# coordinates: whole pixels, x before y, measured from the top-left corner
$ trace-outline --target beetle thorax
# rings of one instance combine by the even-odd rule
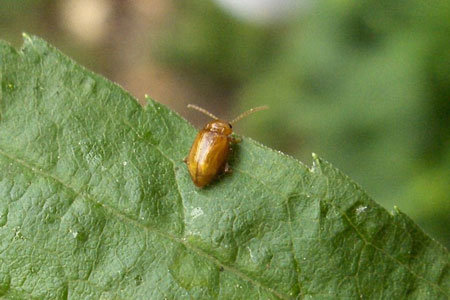
[[[204,129],[209,131],[218,133],[226,135],[230,135],[232,132],[232,128],[230,124],[224,121],[220,120],[215,120],[210,122],[205,125]]]

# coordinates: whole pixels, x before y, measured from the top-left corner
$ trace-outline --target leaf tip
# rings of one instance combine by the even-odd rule
[[[23,32],[22,33],[22,38],[23,36],[24,43],[22,47],[22,49],[27,47],[29,45],[34,46],[32,45],[40,42],[47,46],[48,48],[48,44],[43,40],[36,36],[28,34],[29,33]]]
[[[391,213],[392,216],[397,217],[401,217],[406,218],[404,217],[408,218],[406,214],[402,211],[400,209],[398,206],[394,205],[393,209]]]
[[[319,170],[320,168],[320,160],[319,156],[315,153],[313,151],[312,156],[313,160],[311,168],[309,168],[310,171],[314,173],[315,172]]]
[[[22,36],[26,44],[27,43],[31,43],[32,41],[32,37],[28,34],[26,32],[22,32]]]
[[[152,104],[153,100],[148,94],[144,94],[144,98],[145,102],[144,109],[146,109],[149,104]]]
[[[394,205],[393,210],[393,215],[401,214],[401,212],[398,206]]]

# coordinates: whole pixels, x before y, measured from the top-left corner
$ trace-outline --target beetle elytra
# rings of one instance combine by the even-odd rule
[[[262,106],[253,108],[241,114],[231,121],[227,122],[220,119],[211,113],[202,108],[195,105],[189,104],[188,108],[196,109],[214,119],[205,125],[199,132],[196,137],[190,150],[189,154],[185,160],[191,177],[194,184],[199,187],[203,187],[210,183],[216,176],[224,172],[229,172],[230,170],[227,162],[231,144],[239,142],[238,140],[232,137],[232,125],[243,118],[255,112],[269,108],[266,106]]]

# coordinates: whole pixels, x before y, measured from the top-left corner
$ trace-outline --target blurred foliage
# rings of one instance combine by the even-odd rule
[[[308,161],[312,152],[316,152],[330,160],[353,178],[388,209],[398,205],[448,247],[450,243],[448,228],[450,212],[450,168],[448,155],[450,151],[449,62],[450,22],[448,2],[398,1],[335,1],[321,2],[308,14],[275,27],[254,27],[223,14],[209,2],[194,1],[184,4],[178,25],[166,48],[168,62],[182,65],[195,74],[201,74],[223,84],[231,83],[235,89],[235,113],[252,106],[267,104],[272,108],[258,117],[244,121],[250,129],[244,133],[266,144]]]
[[[233,88],[255,76],[265,71],[265,67],[280,50],[279,44],[285,39],[276,28],[269,27],[264,30],[257,26],[245,23],[226,15],[211,2],[196,0],[180,3],[178,9],[177,22],[173,30],[166,40],[162,41],[164,45],[160,50],[159,55],[167,62],[198,76],[204,76],[211,80],[214,84],[226,87]]]
[[[39,1],[29,0],[18,1],[12,0],[0,0],[0,32],[1,38],[6,40],[15,45],[20,45],[22,42],[22,33],[27,29],[33,29],[36,34],[40,33],[44,34],[53,32],[49,28],[55,19],[50,16],[54,13],[54,5],[51,0],[37,0]]]
[[[217,91],[195,101],[223,117],[233,115],[253,106],[267,104],[272,108],[243,121],[237,127],[237,131],[309,163],[312,151],[317,153],[345,172],[389,210],[396,204],[433,236],[450,248],[448,229],[450,211],[450,6],[447,0],[425,1],[370,0],[366,1],[321,1],[283,23],[262,25],[247,23],[225,13],[211,1],[195,0],[173,2],[172,11],[167,14],[166,26],[157,36],[152,32],[153,39],[141,33],[156,26],[133,31],[130,24],[142,22],[124,22],[128,18],[135,18],[132,8],[116,18],[131,3],[109,0],[110,5],[116,5],[115,14],[108,22],[117,22],[102,42],[96,46],[82,44],[64,30],[59,9],[63,2],[46,0],[26,1],[0,0],[0,36],[17,46],[21,45],[21,32],[26,31],[41,36],[86,66],[123,84],[117,62],[125,57],[128,62],[141,67],[144,63],[135,61],[140,50],[129,50],[132,44],[145,44],[140,41],[146,38],[153,48],[145,53],[171,70],[175,70],[199,90]],[[163,80],[147,77],[145,71],[143,77],[173,90],[184,85],[184,81],[165,85]],[[180,90],[185,99],[192,99],[203,94]],[[178,106],[154,94],[149,94],[173,107]],[[149,12],[159,1],[149,1]],[[130,74],[127,78],[139,78]]]

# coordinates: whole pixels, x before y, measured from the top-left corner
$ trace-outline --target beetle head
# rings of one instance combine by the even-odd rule
[[[232,132],[232,125],[227,122],[220,120],[215,120],[206,124],[206,125],[204,128],[204,129],[209,131],[218,133],[226,135],[230,135]]]

